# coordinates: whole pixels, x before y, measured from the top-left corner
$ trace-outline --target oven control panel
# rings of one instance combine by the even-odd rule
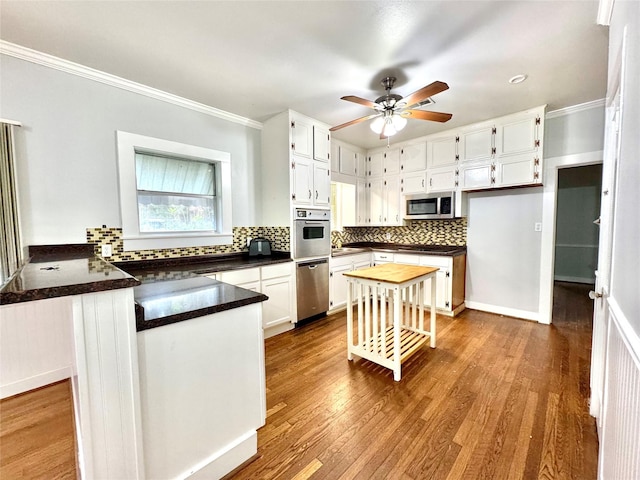
[[[310,209],[295,209],[295,218],[299,220],[330,220],[330,210]]]

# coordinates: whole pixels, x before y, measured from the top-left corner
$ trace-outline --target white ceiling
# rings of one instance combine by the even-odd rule
[[[604,98],[606,87],[608,28],[596,25],[597,0],[549,1],[256,1],[22,1],[0,0],[0,39],[37,50],[261,122],[289,108],[334,126],[371,113],[366,107],[339,100],[343,95],[355,95],[373,100],[384,93],[379,81],[390,72],[399,78],[393,92],[404,96],[436,80],[447,82],[450,89],[435,96],[432,110],[452,113],[454,118],[445,124],[413,120],[392,141],[401,141],[544,104],[552,110]],[[363,124],[336,131],[334,137],[368,148],[386,144]],[[507,80],[520,72],[529,76],[525,82],[514,86]]]

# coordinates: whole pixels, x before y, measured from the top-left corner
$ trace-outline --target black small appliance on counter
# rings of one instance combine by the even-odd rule
[[[271,255],[271,245],[269,240],[265,238],[254,238],[250,240],[249,249],[249,256],[267,255]]]

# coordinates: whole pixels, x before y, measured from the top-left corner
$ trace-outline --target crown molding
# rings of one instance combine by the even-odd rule
[[[261,130],[263,126],[260,122],[181,97],[88,67],[47,54],[5,41],[0,39],[0,53],[54,69],[138,94],[222,119],[249,127]]]
[[[597,16],[596,21],[597,25],[609,26],[611,21],[613,10],[615,0],[600,0],[599,3]]]
[[[605,98],[596,100],[568,107],[552,111],[547,112],[545,116],[546,119],[577,113],[581,111],[592,109],[594,108],[605,107]]]

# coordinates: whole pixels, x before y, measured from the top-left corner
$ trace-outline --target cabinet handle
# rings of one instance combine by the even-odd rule
[[[295,151],[295,143],[291,143],[291,149]]]
[[[432,187],[432,180],[434,179],[430,178],[429,186]]]
[[[312,197],[312,193],[311,190],[308,191],[309,195],[309,199],[313,198]]]
[[[379,221],[382,221],[382,215],[379,216]]]
[[[424,188],[425,184],[425,182],[424,177],[421,182],[422,187]]]
[[[399,220],[399,216],[397,213],[396,218],[396,222],[400,221]]]
[[[316,189],[316,191],[315,194],[316,192],[315,198],[317,201],[318,197],[318,192]]]

